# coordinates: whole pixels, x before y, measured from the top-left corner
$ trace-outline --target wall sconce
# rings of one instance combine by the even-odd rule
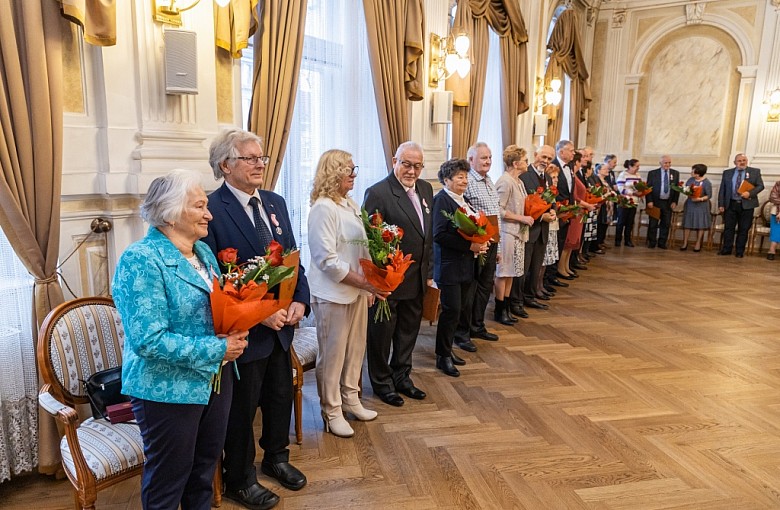
[[[543,78],[537,77],[537,109],[540,110],[544,107],[549,105],[554,106],[558,106],[562,99],[562,95],[561,91],[562,82],[560,79],[556,78],[551,79],[549,87],[545,87]]]
[[[467,35],[463,33],[454,36],[452,33],[445,38],[431,32],[430,41],[430,61],[429,86],[434,88],[438,86],[439,81],[445,80],[457,72],[460,77],[464,78],[468,75],[471,65],[468,55],[468,51],[470,46],[470,41]]]
[[[769,93],[767,97],[763,102],[763,107],[766,111],[767,116],[766,121],[769,122],[780,122],[780,88],[777,88]]]
[[[188,10],[194,7],[201,0],[152,0],[154,9],[153,14],[153,19],[158,22],[176,26],[182,26],[181,12]]]

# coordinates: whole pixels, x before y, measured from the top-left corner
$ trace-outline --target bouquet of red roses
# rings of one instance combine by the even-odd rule
[[[210,297],[215,333],[220,334],[228,334],[234,331],[249,330],[279,310],[289,305],[289,299],[274,299],[273,294],[268,294],[268,290],[285,280],[294,276],[297,268],[283,265],[285,255],[282,246],[273,240],[268,246],[265,256],[252,258],[241,264],[238,263],[238,251],[234,248],[226,248],[218,253],[217,257],[224,269],[224,274],[213,277],[213,289]],[[219,393],[220,389],[221,369],[212,379],[215,392]]]
[[[587,213],[579,204],[569,204],[567,200],[565,200],[559,205],[557,213],[558,219],[562,221],[566,221],[578,216],[580,218]]]
[[[404,255],[399,245],[404,233],[402,228],[385,222],[378,210],[369,216],[366,210],[362,210],[362,217],[367,239],[367,245],[371,260],[363,259],[359,261],[365,277],[378,290],[390,292],[396,289],[403,281],[405,273],[413,262],[410,255]],[[388,302],[383,300],[378,303],[374,318],[375,323],[390,318],[390,310]]]
[[[600,185],[593,185],[588,188],[586,192],[585,200],[588,204],[592,204],[596,205],[601,203],[606,200],[610,190],[606,186]]]
[[[647,195],[652,192],[653,188],[644,181],[638,180],[640,181],[635,182],[633,186],[637,197],[642,197]]]
[[[544,213],[548,211],[556,201],[556,197],[558,192],[556,186],[551,186],[547,188],[540,186],[534,192],[530,193],[526,196],[524,208],[524,214],[531,217],[536,221],[538,221]]]
[[[618,207],[627,208],[633,208],[637,207],[636,200],[632,197],[627,196],[623,195],[615,195],[615,202]]]
[[[459,235],[468,241],[479,244],[487,242],[494,237],[498,230],[496,226],[489,222],[483,210],[476,215],[468,215],[465,207],[460,207],[453,213],[448,213],[442,210],[442,214],[451,221],[452,225],[456,228]],[[482,267],[485,264],[486,260],[484,253],[479,256],[479,262]]]

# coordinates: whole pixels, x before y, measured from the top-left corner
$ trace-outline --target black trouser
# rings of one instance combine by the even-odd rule
[[[647,241],[650,246],[658,245],[664,247],[667,243],[672,214],[671,202],[667,199],[661,199],[653,203],[654,206],[660,209],[660,219],[649,217],[647,237]]]
[[[722,251],[730,253],[734,244],[735,230],[736,228],[736,254],[743,255],[747,244],[748,234],[753,221],[754,208],[744,208],[741,200],[732,200],[724,212],[724,226]]]
[[[524,302],[535,300],[540,273],[546,249],[546,245],[543,240],[543,236],[539,235],[535,242],[525,242],[523,289]]]
[[[490,295],[494,287],[496,267],[498,244],[492,242],[486,254],[484,265],[480,266],[479,262],[475,261],[476,266],[476,286],[473,299],[471,321],[471,331],[479,331],[485,329],[484,316]]]
[[[131,397],[132,408],[143,439],[145,460],[142,478],[141,498],[143,509],[177,510],[181,503],[182,510],[210,510],[213,493],[212,483],[217,462],[222,453],[228,421],[228,416],[234,379],[233,363],[223,366],[220,394],[212,393],[208,405],[165,403]]]
[[[289,432],[293,400],[292,371],[289,352],[283,349],[278,339],[274,339],[274,349],[268,357],[238,365],[240,379],[235,381],[228,425],[229,432],[225,440],[224,473],[224,482],[227,488],[233,490],[244,489],[256,483],[255,452],[253,422],[259,405],[262,415],[262,435],[258,443],[264,451],[264,460],[274,463],[289,461]]]
[[[509,298],[507,301],[507,307],[513,307],[523,308],[523,292],[524,280],[526,277],[524,273],[523,276],[517,277],[512,278],[512,285]]]
[[[412,355],[420,327],[422,315],[422,293],[419,297],[401,300],[387,299],[391,314],[390,319],[379,322],[373,320],[376,305],[370,309],[368,321],[367,349],[368,369],[373,390],[375,394],[382,394],[410,388],[414,385],[410,375],[412,368]]]
[[[464,342],[470,340],[469,328],[475,285],[474,279],[467,282],[456,284],[437,284],[440,290],[441,311],[438,320],[436,335],[436,344],[435,351],[438,356],[451,357],[453,341]]]
[[[615,240],[616,245],[619,245],[624,237],[626,242],[631,242],[633,225],[634,225],[634,220],[636,213],[636,207],[628,208],[618,207],[618,219]]]

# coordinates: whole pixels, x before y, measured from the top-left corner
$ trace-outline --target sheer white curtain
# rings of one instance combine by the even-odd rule
[[[37,381],[34,343],[31,324],[32,296],[33,280],[15,254],[4,233],[0,229],[0,483],[13,475],[32,470],[37,463]]]
[[[493,30],[489,30],[489,48],[483,106],[478,135],[478,141],[487,143],[492,153],[492,165],[489,175],[494,182],[503,174],[503,166],[502,155],[504,147],[502,141],[501,116],[502,115],[500,102],[501,92],[500,88],[501,72],[499,37]]]

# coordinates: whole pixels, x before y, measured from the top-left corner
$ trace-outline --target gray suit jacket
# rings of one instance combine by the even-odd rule
[[[761,175],[760,168],[746,167],[744,179],[755,187],[749,193],[750,197],[746,199],[742,197],[742,207],[745,209],[752,209],[758,207],[759,204],[757,196],[764,190],[764,184]],[[718,206],[727,209],[731,200],[737,198],[732,183],[736,168],[732,167],[723,171],[718,197]]]

